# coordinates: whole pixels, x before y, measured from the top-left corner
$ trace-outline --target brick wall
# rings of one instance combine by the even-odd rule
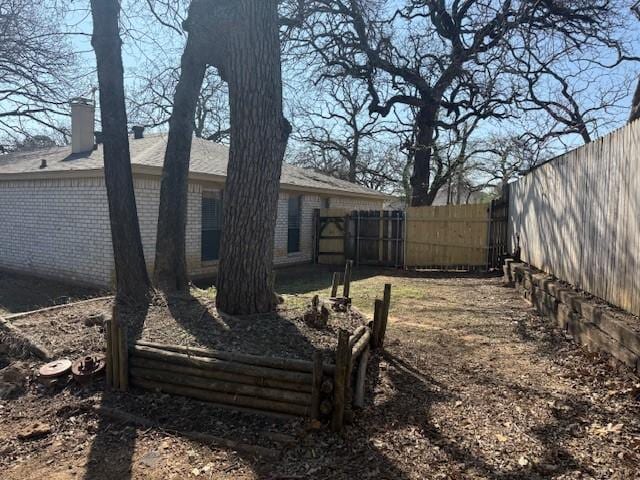
[[[113,279],[113,263],[106,191],[103,178],[87,178],[0,182],[0,267],[46,277],[63,279],[71,282],[101,286],[111,286]],[[322,205],[321,195],[302,194],[300,253],[287,254],[288,222],[287,210],[289,195],[301,195],[297,192],[280,192],[275,237],[274,264],[279,265],[310,262],[313,254],[313,211]],[[220,190],[221,184],[190,183],[188,191],[188,207],[186,253],[190,273],[195,276],[205,276],[216,272],[217,262],[201,262],[201,199],[203,190]],[[143,247],[149,271],[153,271],[160,183],[159,178],[135,178],[135,189]],[[353,209],[379,209],[383,203],[348,197],[330,197],[330,207]]]
[[[58,278],[73,282],[104,286],[110,284],[112,275],[112,252],[106,191],[102,178],[86,179],[60,179],[25,181],[0,181],[0,267],[47,277]]]

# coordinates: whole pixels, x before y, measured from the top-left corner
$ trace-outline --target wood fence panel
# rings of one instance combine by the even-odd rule
[[[420,267],[438,266],[442,267],[453,266],[487,266],[489,223],[489,204],[473,204],[471,205],[456,205],[429,207],[409,207],[406,212],[406,265]]]
[[[593,142],[558,157],[542,165],[512,184],[510,190],[509,227],[510,251],[514,250],[519,239],[522,260],[576,286],[635,314],[640,313],[640,123],[635,122]]]

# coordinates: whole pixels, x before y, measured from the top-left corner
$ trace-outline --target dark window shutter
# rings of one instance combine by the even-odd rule
[[[202,261],[210,261],[219,259],[219,255],[222,224],[222,201],[220,195],[209,192],[204,192],[202,199],[201,242],[201,257]]]
[[[288,253],[300,252],[300,237],[301,215],[301,210],[302,196],[290,196],[288,202],[288,232],[287,249]]]

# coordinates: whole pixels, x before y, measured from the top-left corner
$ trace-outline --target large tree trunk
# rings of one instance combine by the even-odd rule
[[[274,304],[273,279],[273,251],[281,166],[288,138],[290,127],[283,114],[281,66],[277,0],[235,0],[232,4],[225,0],[218,0],[219,4],[228,10],[232,21],[226,24],[234,26],[225,30],[226,38],[224,55],[218,57],[217,66],[229,85],[231,122],[231,141],[223,211],[223,229],[217,287],[217,307],[222,311],[233,314],[247,314],[272,311]]]
[[[104,169],[109,208],[111,232],[115,265],[117,296],[119,300],[128,300],[146,303],[150,286],[142,246],[132,177],[123,81],[123,71],[118,23],[120,4],[118,0],[91,0],[93,27],[92,45],[96,55],[99,87],[104,150]]]
[[[429,196],[429,191],[431,160],[433,145],[434,127],[437,116],[437,107],[429,105],[421,109],[416,118],[416,139],[413,172],[410,180],[411,186],[411,206],[421,206],[430,205],[435,197],[435,193]]]
[[[161,186],[155,260],[154,281],[159,288],[166,291],[179,291],[188,289],[188,276],[185,245],[187,209],[188,176],[196,105],[203,81],[206,67],[199,52],[200,48],[190,35],[181,59],[181,72],[174,98],[172,114],[169,123],[168,143],[165,154]]]

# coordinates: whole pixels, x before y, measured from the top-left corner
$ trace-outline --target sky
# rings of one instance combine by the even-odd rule
[[[158,25],[150,15],[141,0],[123,0],[123,60],[125,71],[125,88],[131,92],[135,89],[137,75],[143,74],[147,65],[154,63],[178,63],[181,46],[184,40],[171,29]],[[90,13],[88,9],[88,0],[75,0],[68,14],[66,29],[77,34],[71,37],[72,45],[84,70],[95,70],[95,57],[89,41],[92,27]],[[620,103],[621,108],[615,109],[608,113],[607,119],[596,133],[600,136],[624,124],[628,113],[636,68],[640,73],[640,64],[629,66],[622,70],[629,83],[630,93]],[[514,133],[528,127],[520,125],[490,122],[485,122],[478,131],[479,136],[488,136],[510,130]],[[302,95],[300,83],[295,78],[287,76],[289,72],[285,69],[284,75],[285,89],[285,103]],[[555,153],[559,153],[582,143],[577,137],[567,138],[553,147]],[[593,83],[588,87],[593,91],[607,89],[612,76],[603,76],[599,78],[588,79]],[[640,22],[634,21],[629,24],[633,27],[626,33],[630,37],[636,37],[640,40]],[[97,86],[97,80],[94,73],[86,76],[82,81],[88,92],[90,86]],[[629,12],[621,11],[620,14],[631,16]],[[614,80],[618,82],[623,81],[621,77]],[[291,107],[288,112],[293,115]]]

